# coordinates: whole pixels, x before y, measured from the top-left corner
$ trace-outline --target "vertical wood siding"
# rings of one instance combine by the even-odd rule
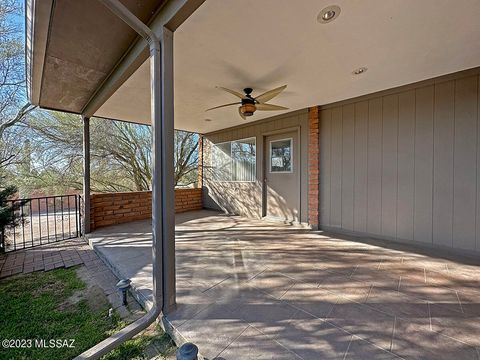
[[[322,228],[367,234],[372,236],[401,241],[413,241],[468,250],[480,251],[480,176],[479,75],[473,75],[407,89],[350,103],[324,107],[320,112],[320,224]]]

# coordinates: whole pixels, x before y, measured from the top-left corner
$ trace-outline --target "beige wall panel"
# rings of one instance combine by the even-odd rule
[[[354,181],[354,231],[361,232],[367,232],[367,181],[368,177],[367,170],[367,154],[368,132],[368,101],[363,101],[355,104],[355,137],[354,142],[355,146]]]
[[[382,206],[381,217],[382,235],[392,238],[396,238],[396,222],[397,218],[396,214],[397,204],[397,150],[398,128],[398,95],[390,95],[383,97],[383,106],[382,117],[383,119],[382,128]]]
[[[415,198],[414,221],[414,240],[420,242],[432,243],[432,205],[433,183],[433,119],[434,97],[434,86],[428,86],[416,89],[416,116],[415,139]]]
[[[330,222],[330,226],[341,228],[342,222],[342,154],[343,146],[342,142],[343,138],[342,121],[342,107],[332,109],[332,117],[331,128],[332,126],[331,137],[331,177]]]
[[[342,126],[343,130],[342,149],[342,228],[354,231],[354,198],[355,162],[354,164],[355,156],[355,132],[354,104],[350,104],[342,107]]]
[[[320,224],[329,225],[330,223],[330,207],[331,185],[331,118],[332,114],[331,110],[322,110],[320,113],[320,176]]]
[[[398,153],[397,160],[398,164],[397,193],[397,238],[405,240],[413,240],[414,214],[414,178],[415,158],[414,154],[415,144],[415,90],[400,92],[398,98],[399,108],[398,131]]]
[[[336,213],[337,222],[339,207],[337,197],[342,195],[342,229],[332,217],[322,216],[321,226],[326,229],[352,232],[347,220],[352,176],[354,181],[353,206],[354,221],[353,232],[391,240],[419,242],[431,246],[440,246],[462,251],[480,250],[480,108],[479,75],[459,73],[444,80],[385,92],[365,98],[325,106],[321,112],[331,111],[338,120],[343,110],[342,129],[332,121],[332,132],[325,131],[320,133],[320,145],[330,148],[331,166],[321,166],[321,180],[330,179],[332,183],[320,185],[320,196],[330,196],[331,210]],[[354,167],[353,176],[349,169],[351,148],[347,142],[351,142],[352,125],[354,136]],[[354,104],[354,125],[349,120],[349,113],[345,111],[349,104]]]
[[[368,187],[367,210],[367,232],[376,235],[381,235],[381,216],[382,194],[382,134],[382,98],[377,98],[369,101],[368,137]]]
[[[433,240],[434,244],[446,246],[452,246],[453,216],[454,151],[454,103],[455,81],[448,81],[435,86],[434,133],[434,163],[433,196]]]
[[[476,164],[477,142],[477,89],[478,91],[477,77],[467,77],[469,78],[458,79],[455,84],[455,102],[454,106],[455,110],[454,172],[455,176],[454,183],[454,197],[453,240],[454,246],[464,249],[475,249],[476,225],[475,227],[476,215],[476,180],[477,173]]]

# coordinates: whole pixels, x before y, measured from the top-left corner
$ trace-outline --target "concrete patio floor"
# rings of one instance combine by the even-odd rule
[[[448,256],[441,252],[423,251],[402,245],[309,231],[299,227],[223,215],[208,210],[177,215],[176,230],[177,310],[166,317],[177,338],[194,342],[199,346],[201,354],[210,359],[480,359],[480,276],[478,262],[465,258]],[[151,304],[151,234],[149,221],[141,221],[101,229],[89,235],[89,240],[100,255],[111,265],[118,276],[132,279],[136,294],[148,309]]]

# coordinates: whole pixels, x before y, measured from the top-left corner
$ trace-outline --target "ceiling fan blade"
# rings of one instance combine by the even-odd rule
[[[257,110],[264,111],[283,110],[288,110],[288,108],[286,107],[270,104],[260,103],[262,104],[256,104],[255,106]]]
[[[240,98],[241,99],[245,98],[245,95],[236,91],[226,88],[219,86],[218,86],[215,88],[221,89]]]
[[[287,86],[288,85],[285,85],[266,92],[256,97],[255,100],[259,103],[264,103],[272,99],[281,93]]]
[[[240,117],[244,120],[246,120],[246,117],[242,114],[241,109],[241,107],[239,107],[238,110]]]
[[[225,107],[235,105],[242,104],[238,102],[234,102],[236,103],[231,103],[218,106],[210,108],[204,111],[208,111],[216,109]]]

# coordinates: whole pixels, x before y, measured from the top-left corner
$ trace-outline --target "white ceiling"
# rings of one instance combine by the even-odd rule
[[[236,101],[235,97],[214,87],[218,85],[239,91],[248,86],[254,89],[254,95],[284,84],[288,85],[286,91],[269,102],[295,110],[311,106],[325,104],[462,70],[480,65],[480,0],[300,0],[207,0],[175,33],[174,41],[175,91],[175,128],[204,133],[244,123],[234,107],[205,112],[207,108]],[[137,122],[150,123],[149,65],[147,60],[99,110],[95,115]],[[341,15],[330,24],[319,24],[316,18],[321,9],[332,4],[341,6]],[[247,121],[253,121],[283,112],[257,112]],[[357,76],[352,75],[353,70],[363,66],[368,67],[368,72]]]

